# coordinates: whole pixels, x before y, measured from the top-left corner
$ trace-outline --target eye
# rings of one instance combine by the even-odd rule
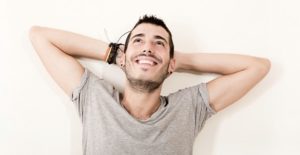
[[[164,47],[165,45],[163,41],[156,41],[156,44]]]
[[[133,40],[133,43],[138,43],[142,42],[142,39],[141,38],[137,38]]]

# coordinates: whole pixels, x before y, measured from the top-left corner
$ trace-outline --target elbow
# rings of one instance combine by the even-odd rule
[[[269,59],[265,58],[261,58],[261,64],[263,68],[266,72],[270,72],[269,71],[271,68],[271,61]]]
[[[41,32],[41,27],[39,26],[32,26],[29,30],[29,31],[28,35],[32,42],[38,35],[39,37],[39,35]]]
[[[257,60],[255,64],[256,64],[255,67],[264,77],[270,70],[271,68],[271,61],[269,59],[265,58],[257,58]]]

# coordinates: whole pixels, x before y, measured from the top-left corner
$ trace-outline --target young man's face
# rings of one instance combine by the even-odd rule
[[[125,59],[125,71],[128,77],[145,81],[153,81],[157,82],[162,83],[167,76],[169,72],[174,70],[175,62],[172,58],[170,61],[170,55],[169,36],[168,32],[163,28],[152,24],[144,23],[139,25],[131,32],[131,36],[128,43],[128,47],[126,51],[124,61]]]

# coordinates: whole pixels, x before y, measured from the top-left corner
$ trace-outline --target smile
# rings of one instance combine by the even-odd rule
[[[143,65],[154,66],[158,64],[158,61],[155,60],[155,58],[144,56],[140,56],[136,58],[135,61],[137,64]]]

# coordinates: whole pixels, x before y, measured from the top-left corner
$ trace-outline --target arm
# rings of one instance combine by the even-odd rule
[[[191,70],[201,72],[206,72],[222,74],[222,75],[213,80],[209,81],[207,86],[209,94],[209,100],[210,104],[214,110],[219,111],[225,108],[241,98],[243,96],[261,80],[268,72],[270,68],[270,62],[268,59],[250,56],[233,54],[218,54],[196,53],[187,54],[179,53],[175,53],[176,65],[176,70],[178,71]]]
[[[108,46],[105,42],[77,34],[65,31],[43,27],[35,26],[31,28],[29,33],[32,44],[35,50],[42,61],[46,69],[55,81],[64,91],[66,94],[70,95],[72,91],[75,87],[79,85],[81,77],[84,71],[82,66],[75,58],[75,56],[79,56],[91,58],[100,60],[104,60],[107,47]]]

